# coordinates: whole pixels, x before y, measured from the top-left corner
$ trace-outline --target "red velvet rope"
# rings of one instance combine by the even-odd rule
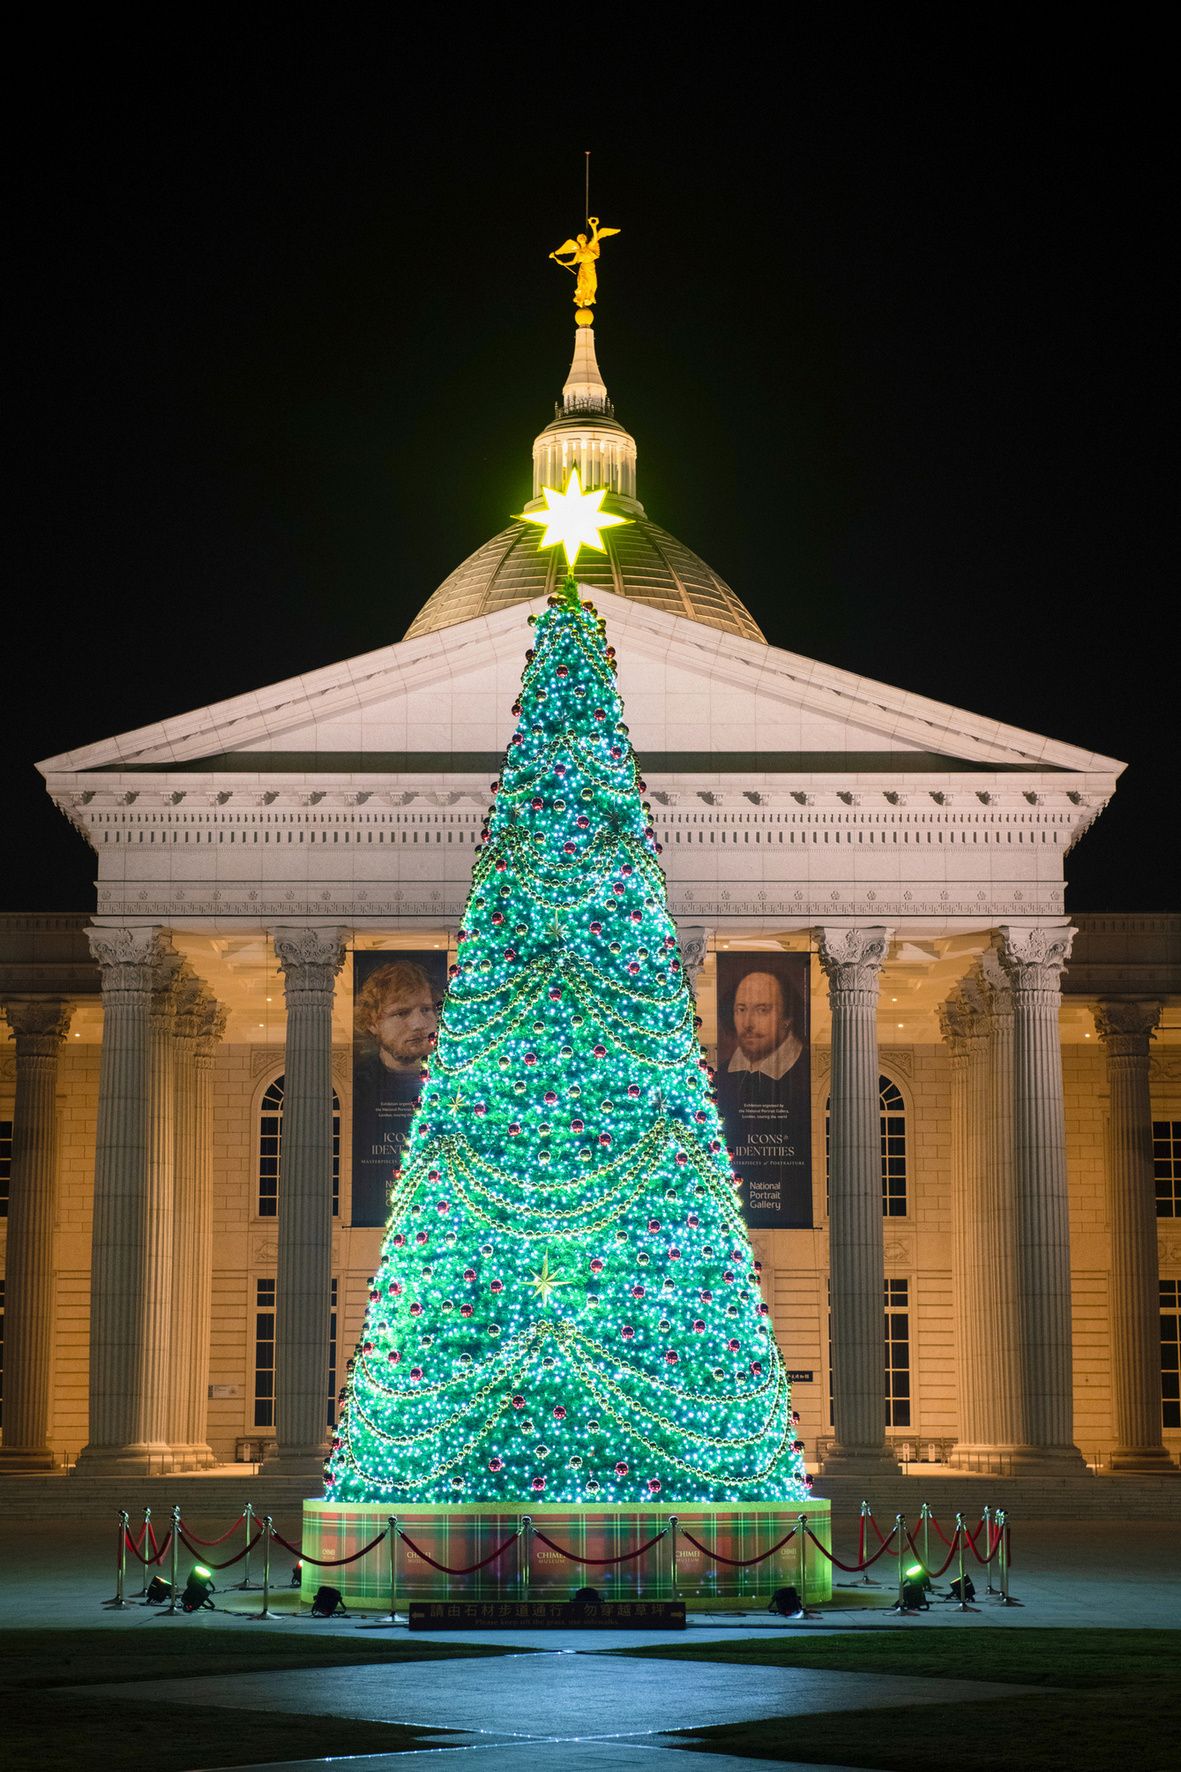
[[[353,1555],[342,1559],[315,1559],[305,1554],[302,1549],[288,1542],[272,1527],[271,1536],[299,1559],[316,1567],[341,1567],[356,1561],[380,1544],[388,1535],[388,1528],[383,1530],[375,1539]]]
[[[926,1574],[935,1580],[949,1568],[955,1556],[958,1543],[959,1534],[958,1529],[950,1543],[951,1547],[945,1563],[938,1569],[926,1569]],[[906,1537],[912,1551],[917,1559],[922,1563],[922,1555],[919,1551],[912,1535],[908,1530]]]
[[[153,1536],[153,1554],[146,1556],[142,1555],[133,1542],[129,1532],[126,1534],[127,1544],[139,1561],[146,1566],[161,1563],[171,1541],[172,1534],[171,1529],[164,1539],[163,1544],[157,1547]]]
[[[238,1553],[221,1564],[209,1562],[208,1567],[218,1570],[228,1568],[243,1560],[249,1551],[253,1549],[262,1539],[264,1535],[261,1529],[255,1537]],[[202,1541],[191,1542],[182,1528],[180,1535],[180,1542],[194,1555],[199,1557],[200,1553],[197,1547]]]
[[[162,1552],[156,1541],[154,1530],[151,1525],[150,1520],[146,1524],[146,1529],[149,1541],[151,1545],[154,1558],[158,1560]],[[168,1542],[168,1537],[166,1537],[165,1546]]]
[[[682,1529],[683,1535],[690,1543],[712,1559],[733,1567],[750,1567],[766,1560],[784,1547],[796,1535],[797,1527],[768,1551],[750,1559],[740,1560],[728,1558],[704,1546],[686,1530]]]
[[[399,1526],[398,1534],[409,1549],[435,1568],[450,1575],[466,1574],[478,1571],[494,1561],[520,1537],[520,1531],[515,1532],[499,1547],[488,1556],[476,1564],[461,1568],[451,1568],[436,1561],[427,1553],[411,1541]]]
[[[559,1546],[535,1528],[535,1535],[544,1544],[568,1560],[590,1566],[614,1566],[634,1559],[644,1554],[658,1543],[667,1535],[669,1528],[667,1527],[644,1545],[632,1551],[616,1557],[599,1559],[576,1555]]]
[[[246,1515],[242,1514],[231,1526],[226,1532],[219,1537],[211,1540],[200,1539],[182,1520],[181,1527],[182,1533],[195,1544],[203,1546],[215,1547],[225,1542],[241,1526]]]
[[[954,1542],[954,1538],[949,1540],[946,1535],[942,1530],[936,1518],[932,1515],[928,1514],[927,1518],[930,1525],[934,1527],[938,1535],[943,1541],[944,1544],[949,1546]]]
[[[813,1542],[831,1564],[845,1572],[858,1573],[870,1567],[886,1553],[895,1535],[897,1528],[882,1543],[879,1549],[867,1560],[862,1559],[855,1565],[846,1565],[829,1552],[808,1527],[808,1536],[812,1538]]]
[[[132,1539],[129,1527],[125,1527],[125,1530],[128,1544],[135,1554],[139,1555],[139,1548],[144,1541],[146,1534],[147,1526],[145,1522],[140,1532],[138,1539]]]
[[[878,1538],[880,1544],[884,1545],[889,1542],[889,1538],[893,1538],[895,1527],[892,1531],[888,1538],[883,1536],[871,1512],[862,1518],[868,1518]]]
[[[1000,1535],[999,1531],[993,1537],[993,1532],[990,1527],[989,1539],[992,1544],[987,1557],[982,1557],[976,1548],[976,1544],[971,1535],[965,1531],[965,1536],[973,1555],[982,1566],[988,1566],[997,1557],[1000,1541]],[[979,1537],[979,1528],[976,1536]]]

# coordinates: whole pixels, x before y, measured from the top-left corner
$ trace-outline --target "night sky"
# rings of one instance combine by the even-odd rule
[[[35,760],[396,641],[434,587],[530,496],[530,444],[560,392],[572,344],[571,280],[546,255],[582,223],[583,149],[592,148],[592,212],[624,232],[604,246],[595,332],[608,391],[639,447],[639,491],[650,515],[705,558],[737,591],[774,644],[1129,762],[1115,801],[1069,861],[1068,909],[1141,913],[1181,908],[1162,833],[1177,741],[1174,496],[1174,308],[1165,309],[1165,46],[1149,37],[1075,38],[1034,39],[924,10],[871,37],[847,10],[827,36],[658,37],[596,21],[548,41],[538,12],[511,14],[473,44],[458,13],[436,13],[411,40],[391,12],[359,21],[252,37],[147,40],[116,22],[32,60],[11,230],[17,303],[8,338],[15,364],[4,763],[6,910],[91,910],[92,856],[45,797]]]

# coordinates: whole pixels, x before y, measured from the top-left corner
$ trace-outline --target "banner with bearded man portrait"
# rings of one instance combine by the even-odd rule
[[[419,1097],[421,1068],[433,1047],[446,980],[446,952],[438,949],[408,952],[355,950],[353,957],[354,1009],[352,1153],[352,1224],[360,1226],[385,1226],[393,1171],[399,1159]]]
[[[810,955],[793,953],[742,953],[721,950],[717,956],[718,1024],[717,1096],[736,1170],[742,1177],[741,1202],[749,1228],[810,1228],[812,1224],[810,1061]]]

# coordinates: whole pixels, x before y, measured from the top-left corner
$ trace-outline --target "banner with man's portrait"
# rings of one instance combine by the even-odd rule
[[[407,1137],[420,1092],[420,1070],[430,1051],[446,986],[447,951],[436,949],[417,951],[355,951],[353,955],[354,1015],[352,1145],[352,1224],[360,1226],[384,1226],[387,1221],[392,1178]]]
[[[717,952],[718,1044],[716,1087],[728,1145],[734,1152],[735,1169],[742,1177],[741,1202],[748,1228],[811,1228],[812,1221],[810,1050],[810,954]]]

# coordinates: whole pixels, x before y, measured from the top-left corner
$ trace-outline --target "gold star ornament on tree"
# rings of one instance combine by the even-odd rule
[[[575,467],[571,472],[564,494],[548,487],[542,488],[547,510],[521,513],[520,519],[544,527],[545,533],[538,548],[563,545],[569,567],[573,567],[580,548],[586,546],[602,552],[607,551],[599,536],[602,529],[628,522],[626,518],[602,512],[600,508],[607,488],[585,493],[581,487],[578,471]]]
[[[548,1266],[548,1251],[544,1254],[542,1266],[539,1271],[531,1275],[529,1283],[538,1295],[540,1301],[543,1305],[548,1304],[550,1294],[556,1287],[571,1284],[570,1280],[550,1273]]]

